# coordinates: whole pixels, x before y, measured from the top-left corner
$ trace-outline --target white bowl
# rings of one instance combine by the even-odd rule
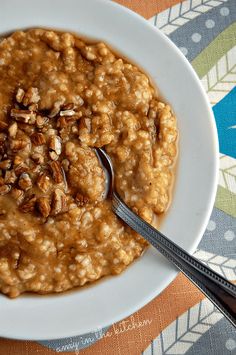
[[[135,13],[110,1],[94,0],[60,0],[54,1],[42,0],[38,1],[26,0],[2,0],[1,4],[0,21],[0,33],[28,27],[45,27],[68,30],[92,38],[105,41],[147,72],[158,87],[165,98],[172,106],[177,116],[180,135],[179,159],[175,190],[171,207],[161,227],[162,231],[189,252],[193,252],[200,240],[207,224],[213,205],[216,191],[218,163],[217,159],[218,143],[214,118],[205,93],[195,72],[182,54],[170,40]],[[0,336],[21,339],[51,339],[79,335],[111,324],[133,313],[160,293],[177,275],[177,270],[162,257],[152,247],[144,255],[119,276],[105,279],[97,284],[80,290],[57,296],[23,296],[13,300],[0,295]]]

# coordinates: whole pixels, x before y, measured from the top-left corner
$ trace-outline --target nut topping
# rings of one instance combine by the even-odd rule
[[[20,177],[19,178],[18,184],[21,189],[25,191],[29,190],[32,186],[32,181],[30,177],[27,173],[22,173]]]
[[[16,96],[16,101],[19,103],[21,103],[24,97],[25,93],[25,92],[22,88],[18,88],[18,90]]]
[[[6,184],[14,184],[16,182],[17,178],[17,177],[14,170],[7,170],[5,174],[5,176],[4,180]]]
[[[49,148],[53,150],[58,155],[62,154],[61,153],[62,146],[61,145],[61,138],[58,136],[50,136],[49,141]]]
[[[11,165],[12,163],[10,159],[8,159],[0,161],[0,169],[7,170],[11,168]]]
[[[15,169],[15,174],[18,176],[22,175],[21,174],[29,171],[29,167],[24,163],[23,162],[19,164],[15,167],[14,171]]]
[[[51,159],[51,160],[56,161],[57,161],[59,157],[55,152],[56,151],[49,151],[49,155]]]
[[[23,100],[23,105],[26,106],[30,105],[31,104],[35,104],[39,102],[40,98],[38,91],[38,89],[33,87],[30,87],[25,94]]]
[[[61,165],[58,161],[53,161],[49,163],[49,166],[51,170],[53,178],[56,183],[60,183],[64,181],[64,175]]]
[[[14,187],[11,191],[11,193],[12,197],[16,200],[18,205],[23,201],[24,196],[24,192],[22,190],[15,188]]]
[[[17,131],[18,126],[17,128],[17,122],[13,122],[15,123],[11,124],[9,128],[8,127],[9,136],[13,138],[15,138]]]
[[[0,130],[6,130],[8,128],[8,124],[5,122],[1,120],[0,121]]]
[[[75,113],[75,111],[71,109],[66,109],[68,110],[64,110],[60,111],[60,116],[73,116]]]
[[[29,143],[25,140],[21,139],[14,139],[16,140],[11,140],[10,143],[10,147],[12,150],[12,151],[16,152],[16,151],[24,149],[27,145]]]
[[[51,185],[49,176],[48,176],[44,173],[39,176],[37,181],[37,185],[41,191],[45,193],[45,191],[46,193]]]
[[[21,205],[20,206],[20,210],[25,213],[33,212],[34,208],[35,208],[36,198],[35,194],[30,195],[29,197],[25,198],[25,199]]]
[[[11,186],[9,185],[4,185],[0,186],[0,195],[4,195],[8,193],[11,189]]]
[[[34,153],[31,155],[31,159],[36,163],[39,164],[43,164],[44,160],[44,156],[42,154],[38,153]]]
[[[23,123],[34,124],[35,122],[36,117],[35,113],[29,110],[12,109],[11,112],[11,117],[15,118],[15,120]]]
[[[37,146],[45,144],[46,142],[44,135],[41,133],[36,133],[32,134],[30,138],[31,138],[32,143]]]
[[[89,201],[88,197],[85,196],[79,193],[78,192],[75,198],[75,200],[78,206],[82,206],[81,207],[88,203]]]
[[[36,120],[36,124],[38,128],[41,128],[48,124],[49,120],[48,117],[43,116],[39,115],[37,115]]]
[[[57,214],[65,212],[67,209],[67,200],[66,196],[63,192],[63,191],[59,189],[55,189],[55,190],[53,194],[52,203],[52,209],[51,214],[53,215],[57,215]]]
[[[47,218],[49,215],[51,210],[50,201],[47,197],[41,197],[39,198],[38,198],[37,202],[37,206],[39,210],[39,211],[42,215],[43,217]]]

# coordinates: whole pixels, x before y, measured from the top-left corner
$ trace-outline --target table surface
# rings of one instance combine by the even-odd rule
[[[208,225],[203,238],[195,253],[196,257],[230,280],[236,281],[236,84],[236,0],[187,0],[183,2],[176,0],[116,0],[120,3],[139,13],[169,37],[181,50],[191,63],[202,82],[213,108],[218,131],[220,146],[220,167],[218,189],[215,205]],[[5,339],[0,339],[0,355],[30,355],[34,354],[45,355],[61,354],[102,355],[151,355],[176,354],[199,355],[219,355],[236,354],[236,332],[228,322],[198,290],[180,273],[177,278],[155,299],[130,317],[103,330],[99,333],[92,333],[68,339],[38,342],[16,341]]]

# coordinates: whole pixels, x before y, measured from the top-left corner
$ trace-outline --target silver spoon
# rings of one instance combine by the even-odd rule
[[[109,182],[108,194],[111,196],[113,212],[118,216],[128,225],[139,234],[141,235],[181,271],[200,289],[236,328],[236,286],[212,270],[192,256],[161,233],[137,215],[128,207],[115,190],[114,179],[114,172],[112,162],[107,153],[102,148],[97,148],[96,151],[102,163],[108,174]]]

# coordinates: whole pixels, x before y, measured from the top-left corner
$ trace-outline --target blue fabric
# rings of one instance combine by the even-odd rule
[[[220,148],[220,152],[229,156],[236,158],[236,86],[233,90],[218,103],[214,106],[213,110],[215,117],[218,133]],[[236,2],[235,5],[236,7]]]

